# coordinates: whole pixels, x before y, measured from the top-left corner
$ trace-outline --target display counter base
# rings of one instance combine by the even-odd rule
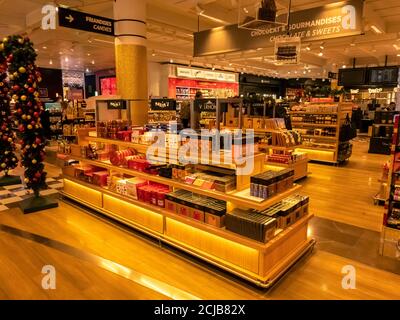
[[[20,176],[7,175],[0,178],[0,187],[3,186],[16,185],[21,184],[21,180]]]
[[[268,243],[262,243],[239,235],[222,228],[213,227],[205,223],[175,214],[154,206],[131,199],[102,188],[69,177],[64,179],[64,191],[60,192],[63,197],[73,200],[79,205],[95,211],[114,221],[139,231],[161,242],[180,250],[263,288],[269,288],[297,261],[314,247],[315,240],[308,238],[308,222],[314,215],[306,214],[284,229],[279,229],[274,237]]]
[[[23,213],[26,214],[32,213],[44,210],[58,207],[58,201],[53,199],[49,197],[41,197],[43,196],[36,197],[34,196],[32,197],[24,200],[19,203],[19,205]]]

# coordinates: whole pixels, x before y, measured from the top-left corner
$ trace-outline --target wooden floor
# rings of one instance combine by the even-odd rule
[[[375,194],[379,191],[380,185],[378,181],[382,173],[382,167],[385,162],[389,160],[389,156],[384,155],[368,154],[369,141],[366,139],[353,143],[353,154],[349,161],[344,165],[338,167],[330,165],[310,163],[309,166],[310,176],[301,183],[304,187],[302,190],[303,194],[309,195],[311,200],[310,207],[314,215],[332,220],[341,222],[376,231],[381,231],[384,211],[383,207],[374,205],[373,198]]]
[[[165,299],[173,296],[176,289],[202,299],[400,299],[400,276],[364,265],[353,260],[344,258],[318,249],[297,264],[273,290],[266,292],[177,254],[107,223],[61,201],[59,208],[24,216],[17,208],[0,213],[0,224],[31,232],[64,243],[77,249],[113,261],[138,274],[156,280],[136,282],[129,280],[118,272],[95,263],[90,263],[71,253],[0,231],[0,299]],[[388,157],[369,155],[363,151],[367,144],[359,143],[355,149],[355,154],[346,167],[338,167],[310,164],[312,174],[305,183],[304,193],[310,195],[313,211],[316,215],[378,231],[381,223],[382,207],[374,207],[372,198],[380,185],[375,181],[379,178],[381,164]],[[43,290],[41,286],[42,275],[41,270],[44,265],[53,265],[57,272],[57,289],[53,291]],[[356,290],[342,290],[342,267],[350,264],[357,268]],[[56,168],[50,167],[48,171],[56,173]]]
[[[400,285],[400,276],[372,268],[354,261],[321,251],[316,251],[301,262],[271,292],[262,291],[214,270],[200,266],[152,243],[132,235],[85,213],[61,201],[59,208],[24,216],[16,208],[0,214],[0,223],[31,232],[68,244],[85,252],[89,252],[118,263],[135,271],[202,299],[385,299],[400,299],[400,293],[397,289]],[[39,299],[139,299],[170,297],[172,293],[161,285],[139,285],[100,267],[86,262],[52,248],[0,232],[0,299],[32,298]],[[57,290],[48,292],[42,289],[40,285],[42,277],[41,272],[42,267],[47,264],[54,265],[57,271]],[[342,267],[349,264],[355,266],[357,271],[357,290],[341,289]]]

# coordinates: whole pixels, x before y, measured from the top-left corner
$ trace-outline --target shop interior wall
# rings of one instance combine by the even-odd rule
[[[56,100],[56,93],[60,96],[64,95],[63,94],[62,71],[61,69],[41,68],[39,68],[40,73],[41,71],[42,77],[42,81],[39,86],[39,88],[47,88],[48,92],[48,98],[53,99],[51,100]]]

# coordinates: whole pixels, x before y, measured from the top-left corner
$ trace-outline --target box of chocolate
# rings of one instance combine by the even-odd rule
[[[132,178],[126,180],[127,194],[130,198],[131,197],[135,199],[138,199],[138,189],[139,187],[147,185],[147,181],[139,178]]]
[[[107,179],[109,175],[108,171],[99,171],[93,173],[93,184],[103,187],[107,186]]]
[[[116,185],[116,189],[117,193],[121,194],[122,195],[127,196],[128,194],[127,186],[126,181],[127,180],[123,180],[125,179],[117,181]]]

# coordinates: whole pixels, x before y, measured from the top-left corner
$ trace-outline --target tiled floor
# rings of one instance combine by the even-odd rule
[[[0,212],[7,210],[16,206],[18,206],[19,202],[28,198],[32,196],[33,192],[34,191],[26,189],[22,184],[13,185],[0,187]],[[48,185],[48,189],[40,191],[40,195],[44,196],[49,195],[57,194],[59,190],[63,188],[62,178],[58,177],[51,178],[47,178],[46,181]]]

